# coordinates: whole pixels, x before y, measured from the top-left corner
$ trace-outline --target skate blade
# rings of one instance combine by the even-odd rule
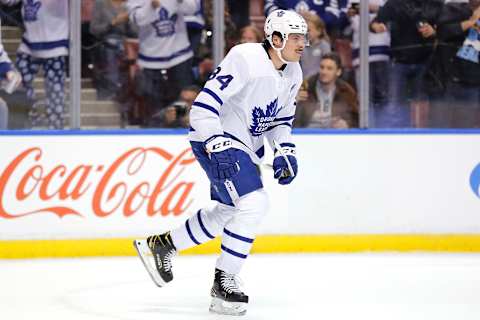
[[[226,315],[241,316],[246,314],[246,311],[247,303],[234,302],[230,302],[219,299],[214,297],[210,305],[209,311],[214,313]]]
[[[155,261],[151,251],[147,244],[147,241],[144,239],[137,239],[132,242],[143,264],[150,276],[153,281],[158,287],[162,287],[166,285],[166,283],[161,277],[158,272],[156,268]]]

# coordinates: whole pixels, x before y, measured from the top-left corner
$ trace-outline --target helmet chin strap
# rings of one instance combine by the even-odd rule
[[[285,64],[289,63],[289,61],[286,61],[283,57],[281,51],[285,48],[286,42],[288,40],[284,39],[282,42],[282,47],[279,48],[275,47],[275,46],[272,41],[270,42],[271,46],[274,50],[276,52],[277,56],[281,61],[281,62]]]
[[[289,62],[284,59],[281,52],[284,49],[282,48],[274,48],[275,51],[278,57],[282,62],[286,64],[289,63]]]

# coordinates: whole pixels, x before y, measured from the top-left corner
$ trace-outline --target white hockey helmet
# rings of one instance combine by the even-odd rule
[[[265,35],[267,40],[274,49],[275,47],[272,39],[274,32],[278,32],[281,35],[283,42],[282,48],[279,48],[281,51],[284,47],[289,35],[293,33],[305,35],[307,38],[307,32],[308,28],[305,19],[299,14],[294,11],[288,10],[275,10],[269,14],[266,20],[264,28]]]

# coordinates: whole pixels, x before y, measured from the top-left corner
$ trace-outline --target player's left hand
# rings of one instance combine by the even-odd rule
[[[273,164],[274,178],[278,179],[278,183],[282,185],[286,185],[291,183],[297,175],[298,170],[298,166],[295,154],[295,145],[290,143],[283,143],[279,145],[282,147],[282,152],[287,158],[293,170],[294,175],[292,176],[288,167],[287,161],[285,159],[278,150],[275,153]]]

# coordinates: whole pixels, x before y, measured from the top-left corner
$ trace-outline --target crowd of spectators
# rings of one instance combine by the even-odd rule
[[[93,77],[98,100],[116,100],[126,124],[144,127],[188,127],[188,113],[194,99],[214,68],[212,56],[213,22],[213,0],[82,0],[82,76]],[[369,0],[369,71],[370,87],[369,126],[379,128],[431,127],[436,128],[480,128],[480,0]],[[263,0],[265,16],[275,9],[295,10],[304,17],[308,25],[310,46],[305,49],[301,62],[305,80],[297,97],[296,127],[339,128],[359,127],[359,106],[357,89],[360,82],[359,61],[360,37],[360,0]],[[63,84],[65,76],[64,51],[55,56],[35,56],[35,51],[28,51],[29,24],[25,22],[25,36],[17,54],[16,65],[23,77],[23,82],[30,96],[33,89],[31,81],[41,65],[45,70],[47,97],[47,109],[51,118],[50,127],[63,128],[62,116],[64,103]],[[263,42],[263,30],[259,29],[261,22],[252,23],[250,15],[250,1],[225,0],[225,52],[238,43]],[[0,0],[3,5],[22,3],[25,8],[20,13],[24,21],[39,0]],[[32,102],[31,117],[35,121],[35,103]],[[2,19],[12,19],[13,14],[5,15],[2,9]],[[52,67],[56,61],[60,63],[60,71]]]

